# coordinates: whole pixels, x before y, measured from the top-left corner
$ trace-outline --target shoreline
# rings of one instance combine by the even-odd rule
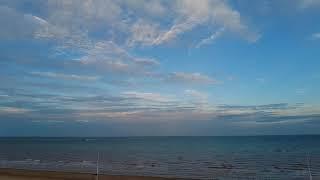
[[[56,171],[34,170],[19,169],[5,168],[0,168],[0,179],[3,180],[96,180],[96,174],[92,173],[70,172]],[[148,180],[146,179],[155,180],[168,180],[179,179],[177,178],[153,177],[149,176],[135,176],[119,175],[115,175],[99,174],[99,180]]]

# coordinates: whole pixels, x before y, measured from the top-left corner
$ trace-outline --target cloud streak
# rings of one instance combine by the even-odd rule
[[[257,41],[260,37],[258,33],[249,30],[248,26],[243,23],[241,19],[240,14],[238,11],[232,9],[225,1],[221,0],[205,0],[197,2],[190,0],[177,0],[176,3],[176,8],[175,10],[178,16],[175,21],[176,23],[172,25],[169,30],[161,34],[154,40],[153,44],[157,45],[171,41],[176,38],[180,35],[184,33],[192,30],[198,26],[205,24],[212,27],[218,27],[218,30],[209,37],[201,41],[199,47],[203,44],[208,44],[221,35],[222,31],[228,31],[237,34],[251,42]]]
[[[56,73],[52,72],[31,72],[32,75],[43,76],[41,77],[55,78],[59,78],[68,80],[72,80],[89,81],[95,81],[99,79],[101,77],[95,76],[86,76],[71,74]]]
[[[209,37],[202,40],[196,45],[196,48],[200,48],[201,46],[210,44],[214,41],[221,36],[222,36],[222,35],[225,30],[226,29],[223,28],[219,29],[215,32]]]
[[[208,76],[204,75],[200,73],[189,73],[179,72],[175,72],[170,74],[166,77],[166,81],[175,83],[190,84],[204,84],[211,85],[219,83],[214,79]]]
[[[313,33],[311,36],[311,40],[319,40],[320,38],[320,33]]]

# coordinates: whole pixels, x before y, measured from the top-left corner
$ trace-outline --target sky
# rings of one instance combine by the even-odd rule
[[[320,126],[320,50],[320,25],[317,21],[320,17],[320,0],[200,0],[67,0],[0,0],[0,136],[177,136],[241,135],[306,134],[318,134]]]

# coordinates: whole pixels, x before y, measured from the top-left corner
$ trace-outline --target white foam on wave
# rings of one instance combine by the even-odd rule
[[[85,160],[78,162],[70,162],[60,161],[44,162],[40,160],[36,159],[37,160],[31,159],[26,159],[24,160],[0,160],[0,167],[3,168],[13,168],[40,169],[44,169],[42,168],[48,169],[52,168],[59,169],[63,169],[67,167],[74,169],[78,169],[76,168],[82,169],[84,168],[89,170],[94,168],[96,165],[96,163],[91,161],[87,161]]]

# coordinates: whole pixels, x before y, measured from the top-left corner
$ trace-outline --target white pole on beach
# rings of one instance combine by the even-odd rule
[[[309,180],[312,180],[312,176],[310,164],[310,157],[308,152],[307,157],[308,168],[309,176]]]
[[[99,153],[98,151],[97,160],[96,173],[96,180],[100,179],[99,178]]]

